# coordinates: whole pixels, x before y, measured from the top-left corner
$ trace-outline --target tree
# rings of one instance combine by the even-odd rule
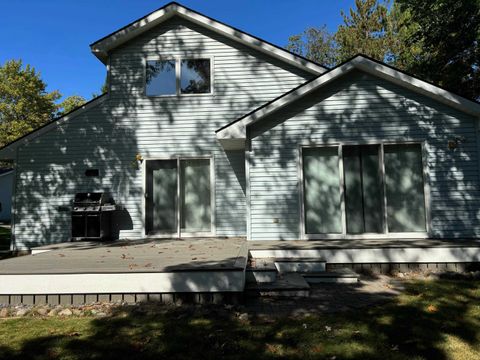
[[[60,116],[68,113],[74,109],[86,103],[86,99],[79,95],[73,95],[68,97],[63,101],[59,104],[59,109],[58,115]]]
[[[355,0],[356,9],[350,9],[348,14],[342,11],[341,15],[345,24],[339,26],[335,38],[338,45],[338,60],[341,62],[359,53],[366,55],[381,61],[391,61],[391,47],[392,41],[389,37],[394,35],[391,31],[390,21],[388,9],[386,3],[380,3],[376,0]]]
[[[321,27],[312,27],[308,28],[301,34],[291,36],[288,40],[288,43],[286,49],[328,67],[334,67],[337,62],[337,50],[334,35],[330,33],[325,24]]]
[[[355,9],[350,9],[348,14],[342,11],[341,15],[345,24],[339,26],[336,33],[332,34],[327,31],[326,26],[307,28],[302,34],[290,36],[287,49],[327,66],[332,67],[352,57],[357,54],[361,53],[379,60],[393,63],[397,58],[396,56],[404,44],[398,41],[398,33],[401,27],[400,11],[388,11],[388,2],[373,0],[355,0]]]
[[[428,80],[466,97],[473,99],[480,100],[480,0],[433,0],[427,1],[405,0],[396,0],[400,11],[405,17],[405,24],[410,30],[400,34],[402,40],[406,45],[404,51],[400,52],[398,57],[401,64],[406,70],[423,79]]]
[[[58,91],[47,92],[45,83],[41,78],[39,73],[30,65],[23,67],[21,60],[10,60],[0,67],[0,146],[7,144],[50,121],[57,111],[57,106],[55,101],[59,99],[60,95]]]

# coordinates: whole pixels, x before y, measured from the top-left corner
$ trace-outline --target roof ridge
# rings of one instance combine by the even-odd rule
[[[281,47],[257,36],[253,35],[228,24],[201,13],[193,9],[183,5],[177,2],[173,1],[139,18],[116,30],[96,41],[90,44],[90,46],[98,58],[100,50],[94,51],[94,47],[104,41],[126,30],[130,27],[156,13],[174,6],[194,14],[195,15],[208,19],[211,23],[215,23],[228,28],[239,34],[249,37],[259,42],[274,48],[302,61],[322,69],[324,71],[315,71],[317,74],[329,70],[326,66],[316,62],[301,55]],[[169,10],[177,13],[173,15],[188,18],[183,14],[177,11],[179,10],[174,8]],[[311,71],[314,71],[298,61],[296,61],[297,64],[307,68]],[[237,35],[237,41],[242,41]],[[141,25],[137,28],[143,27]],[[116,47],[115,45],[112,49]],[[134,29],[130,31],[136,30]]]

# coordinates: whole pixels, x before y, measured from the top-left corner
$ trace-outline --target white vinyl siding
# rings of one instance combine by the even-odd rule
[[[301,238],[302,213],[301,208],[300,148],[307,146],[323,146],[341,143],[354,145],[367,144],[414,142],[424,144],[423,160],[425,165],[425,200],[430,209],[427,222],[430,226],[429,236],[440,237],[470,238],[480,236],[479,184],[478,151],[475,118],[383,80],[359,72],[355,72],[269,116],[250,128],[250,202],[251,240],[295,240]],[[448,149],[448,141],[457,137],[464,139],[455,150]]]
[[[215,130],[298,85],[311,75],[300,72],[297,68],[280,62],[179,18],[174,18],[111,52],[110,62],[110,92],[105,102],[45,134],[19,149],[18,156],[19,181],[17,185],[18,201],[17,209],[16,244],[20,248],[68,240],[70,233],[70,218],[69,207],[75,192],[108,190],[126,209],[114,219],[121,238],[142,238],[145,220],[142,214],[143,178],[141,170],[137,170],[134,163],[136,154],[140,154],[145,158],[163,158],[167,156],[212,156],[215,169],[215,228],[217,236],[241,236],[246,234],[245,159],[243,151],[224,151],[215,136]],[[163,97],[148,97],[145,93],[145,60],[161,56],[168,59],[196,57],[213,59],[214,93]],[[85,168],[99,168],[101,176],[97,178],[85,178]]]

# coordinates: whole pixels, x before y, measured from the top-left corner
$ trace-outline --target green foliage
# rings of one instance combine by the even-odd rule
[[[394,55],[400,45],[397,40],[399,13],[388,10],[388,3],[375,0],[355,0],[356,9],[349,9],[348,14],[342,11],[341,14],[345,23],[339,26],[337,32],[333,34],[328,31],[325,25],[321,27],[308,27],[302,34],[290,36],[286,49],[320,63],[328,67],[332,67],[360,53],[364,54],[381,61],[393,62],[395,59]]]
[[[391,41],[390,36],[392,35],[390,22],[390,18],[386,3],[380,3],[376,0],[355,0],[356,9],[350,9],[348,14],[342,11],[341,14],[344,21],[344,25],[340,25],[335,36],[338,46],[338,58],[339,62],[344,61],[359,53],[366,55],[381,61],[387,60],[391,53],[390,48]]]
[[[414,0],[397,0],[397,4],[401,13],[405,14],[406,29],[399,33],[400,41],[404,42],[406,46],[398,55],[400,65],[410,72],[420,77],[445,87],[466,97],[480,100],[480,0],[467,0],[463,1],[451,0],[418,1]]]
[[[49,121],[53,117],[56,112],[57,108],[55,101],[59,99],[60,95],[58,91],[47,93],[45,82],[41,79],[40,75],[34,68],[29,65],[22,67],[22,60],[10,60],[0,67],[0,147],[28,133]]]
[[[335,66],[337,59],[337,47],[336,47],[334,35],[330,33],[325,24],[321,27],[312,27],[308,28],[301,34],[291,36],[286,47],[288,50],[308,58],[327,67],[331,67]]]
[[[355,0],[355,8],[341,13],[344,22],[333,35],[324,27],[306,29],[304,33],[290,37],[286,48],[330,67],[360,53],[391,64],[414,75],[472,99],[480,100],[480,0],[433,0],[429,1],[407,0],[397,0],[389,7],[389,1],[373,0]]]
[[[77,95],[73,95],[68,97],[63,101],[59,104],[60,111],[58,113],[59,116],[66,114],[70,112],[76,108],[86,103],[87,101],[86,99],[81,96]]]

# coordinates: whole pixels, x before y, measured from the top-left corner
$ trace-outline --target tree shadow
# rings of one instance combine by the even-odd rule
[[[246,234],[246,202],[245,157],[242,151],[225,151],[215,137],[215,130],[274,97],[301,83],[312,75],[176,16],[110,52],[110,69],[108,99],[74,119],[65,122],[20,148],[16,159],[18,172],[15,205],[15,247],[21,249],[67,241],[70,237],[70,209],[75,192],[109,191],[124,210],[114,216],[114,235],[119,238],[142,238],[144,225],[143,186],[142,172],[135,163],[136,154],[141,154],[145,159],[169,156],[188,156],[213,155],[215,170],[215,204],[216,236],[237,236]],[[145,58],[183,58],[207,57],[213,60],[213,94],[206,96],[150,97],[144,96]],[[96,178],[85,178],[85,168],[99,168],[100,176]]]
[[[251,156],[250,170],[252,227],[252,240],[284,239],[291,240],[300,239],[300,219],[301,209],[299,169],[300,146],[322,146],[340,143],[362,144],[384,142],[424,142],[423,160],[426,170],[424,177],[430,222],[429,237],[457,239],[466,238],[474,239],[480,235],[480,214],[475,205],[479,198],[479,181],[477,141],[474,118],[420,95],[360,71],[353,71],[329,85],[275,112],[250,128]],[[456,138],[462,138],[455,149],[450,149],[447,143]],[[403,204],[413,201],[405,198]],[[271,221],[277,217],[281,221]]]
[[[478,347],[480,314],[475,310],[478,299],[478,282],[427,281],[406,283],[403,295],[392,298],[385,304],[385,293],[369,294],[371,303],[348,310],[340,308],[334,313],[319,311],[300,316],[294,314],[303,304],[297,299],[290,299],[278,314],[256,316],[255,307],[248,305],[231,308],[218,305],[188,306],[167,306],[151,303],[114,308],[112,314],[104,318],[89,318],[87,325],[75,325],[74,319],[57,320],[72,325],[62,325],[54,335],[42,335],[21,343],[19,350],[4,344],[0,349],[0,358],[11,359],[39,359],[56,357],[77,359],[98,358],[114,359],[123,358],[177,358],[181,359],[196,358],[206,359],[217,358],[239,359],[245,358],[271,359],[280,357],[293,359],[312,358],[346,358],[379,359],[391,358],[400,359],[418,358],[435,359],[449,359],[453,350],[446,345],[447,337],[453,337],[470,347],[472,355]],[[354,286],[336,285],[335,295],[343,295],[354,299],[361,294]],[[248,320],[237,317],[239,312],[249,314]],[[322,291],[329,292],[330,288],[326,284]],[[314,308],[315,301],[314,297],[311,304],[310,309]],[[44,325],[44,330],[37,330],[39,334],[46,333]]]

